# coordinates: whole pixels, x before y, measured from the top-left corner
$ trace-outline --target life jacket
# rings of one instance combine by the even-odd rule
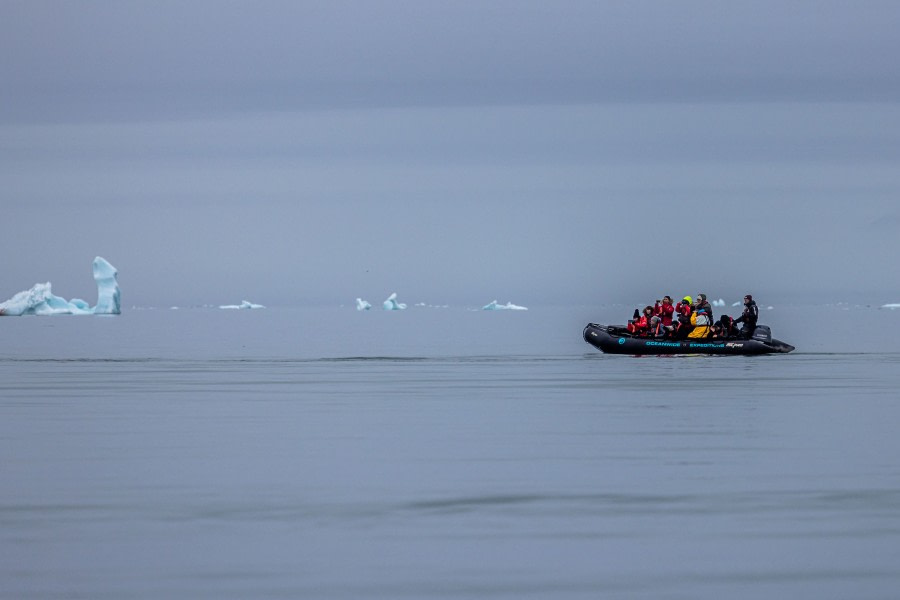
[[[683,327],[689,327],[691,323],[690,318],[692,314],[692,307],[689,303],[679,302],[675,307],[675,312],[677,315],[678,326],[677,327],[680,332]]]
[[[714,319],[712,308],[710,304],[706,299],[697,305],[696,310],[704,309],[707,315],[711,325]]]
[[[640,335],[645,334],[649,330],[650,324],[650,319],[646,315],[642,315],[639,319],[634,320],[633,322],[628,325],[628,330],[636,335]]]
[[[670,304],[656,304],[654,308],[654,314],[660,317],[662,326],[668,326],[672,325],[675,308]]]
[[[728,337],[733,334],[734,324],[734,319],[727,315],[722,315],[718,322],[718,337]],[[714,335],[716,332],[716,325],[714,325]]]
[[[696,339],[697,338],[706,338],[710,331],[711,322],[708,315],[704,309],[700,308],[699,310],[691,315],[691,323],[694,327],[692,331],[688,334],[688,338]]]

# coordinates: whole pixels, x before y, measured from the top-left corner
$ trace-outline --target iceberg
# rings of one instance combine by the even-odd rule
[[[117,280],[117,270],[107,261],[98,255],[93,262],[93,275],[98,288],[98,301],[96,306],[92,307],[84,300],[75,298],[69,301],[52,293],[50,282],[35,284],[31,289],[18,293],[8,300],[0,304],[0,315],[10,316],[37,315],[42,316],[64,314],[82,315],[89,314],[121,314],[121,295]]]
[[[17,293],[10,299],[0,304],[0,315],[9,316],[34,315],[77,314],[91,314],[90,307],[84,308],[83,300],[75,304],[51,293],[51,282],[35,284],[31,289]]]
[[[223,305],[219,306],[220,309],[231,310],[261,309],[266,307],[259,304],[255,304],[250,302],[244,299],[240,305]]]
[[[393,293],[384,301],[383,306],[383,310],[403,310],[407,308],[407,305],[402,303],[398,303],[396,299],[398,294]]]
[[[893,310],[900,309],[900,303],[888,303],[890,304],[885,304],[880,307],[880,308]]]
[[[502,304],[498,304],[497,300],[495,300],[490,303],[482,308],[482,310],[510,310],[523,311],[528,310],[527,307],[521,306],[516,305],[510,302],[504,305]]]
[[[717,300],[713,300],[711,304],[715,307],[724,307],[726,306],[726,302],[722,299],[721,298]]]
[[[356,310],[361,311],[370,310],[372,305],[368,302],[360,298],[356,298]]]
[[[94,279],[97,283],[97,304],[94,308],[94,315],[116,315],[122,312],[122,296],[119,290],[119,273],[114,266],[108,263],[105,259],[98,256],[94,260]]]

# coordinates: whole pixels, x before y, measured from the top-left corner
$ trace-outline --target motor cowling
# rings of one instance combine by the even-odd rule
[[[765,343],[772,343],[772,336],[771,331],[769,326],[762,325],[758,325],[754,330],[751,339]]]

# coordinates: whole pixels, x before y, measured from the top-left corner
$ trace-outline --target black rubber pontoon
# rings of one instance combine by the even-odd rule
[[[754,355],[792,352],[795,348],[791,345],[771,338],[771,332],[768,326],[757,326],[751,339],[736,338],[732,339],[692,339],[678,340],[662,338],[635,337],[623,327],[601,325],[590,323],[584,328],[583,335],[585,341],[604,353],[638,355],[683,354],[740,355]]]

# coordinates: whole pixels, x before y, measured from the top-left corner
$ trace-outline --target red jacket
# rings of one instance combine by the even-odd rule
[[[654,308],[654,314],[660,317],[662,326],[668,326],[672,325],[673,319],[673,314],[676,308],[670,304],[659,304],[657,303]]]
[[[639,319],[634,320],[633,322],[628,324],[627,328],[629,332],[639,335],[646,333],[649,328],[650,324],[648,317],[646,315],[642,315]]]
[[[692,308],[691,304],[684,302],[679,302],[675,307],[675,312],[680,325],[690,326],[690,316],[692,312]]]

